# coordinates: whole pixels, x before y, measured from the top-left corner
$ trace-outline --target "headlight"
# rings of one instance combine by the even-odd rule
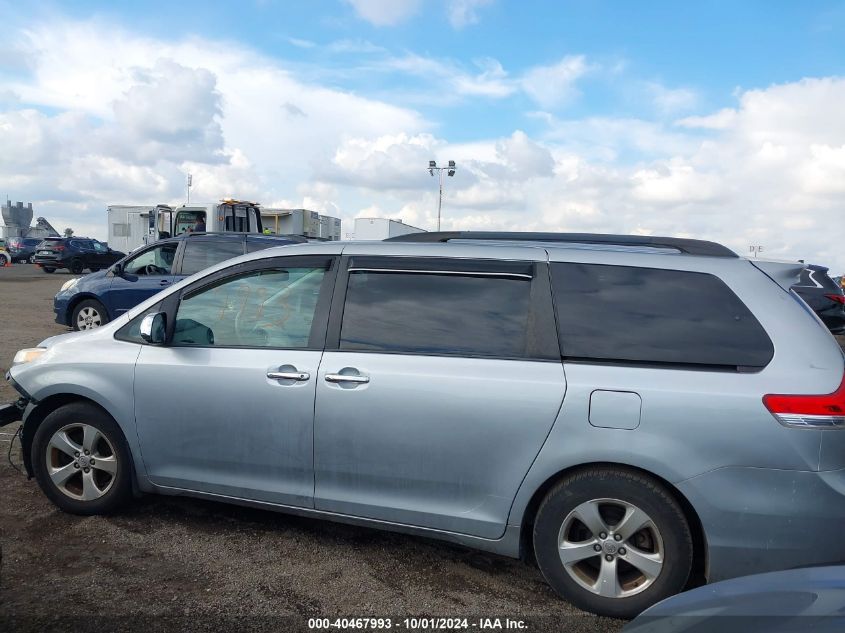
[[[79,281],[79,278],[73,278],[64,283],[61,287],[60,292],[62,291],[69,290],[76,286]]]
[[[13,361],[12,366],[31,362],[39,358],[47,351],[46,348],[40,347],[28,348],[20,350],[15,354]]]

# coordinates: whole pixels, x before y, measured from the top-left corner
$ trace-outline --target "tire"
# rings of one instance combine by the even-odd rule
[[[42,270],[46,273],[50,274],[54,273],[55,269],[54,268],[50,268],[42,267]]]
[[[603,616],[619,618],[632,618],[659,601],[683,590],[691,572],[693,556],[691,532],[680,505],[658,481],[634,471],[609,467],[595,467],[568,476],[550,489],[538,510],[533,531],[535,555],[542,574],[555,591],[578,608]],[[631,532],[639,524],[643,528]]]
[[[36,430],[31,451],[31,460],[37,481],[45,495],[62,511],[80,515],[108,514],[116,510],[132,497],[132,474],[131,459],[123,434],[114,420],[100,408],[88,403],[75,402],[63,406],[48,415]],[[62,475],[68,476],[61,482]]]
[[[73,330],[77,331],[95,329],[104,325],[110,321],[107,311],[104,306],[99,301],[91,299],[87,299],[82,301],[74,307],[71,318],[71,323]]]
[[[0,267],[4,267],[9,260],[4,254],[0,254]]]
[[[76,274],[82,274],[84,268],[84,264],[81,260],[75,259],[70,262],[69,267],[68,267],[71,273]]]
[[[35,262],[35,256],[33,255],[31,255],[28,259],[27,261],[31,264],[34,264]]]

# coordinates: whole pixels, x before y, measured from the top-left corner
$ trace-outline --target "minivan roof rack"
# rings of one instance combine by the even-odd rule
[[[389,238],[385,241],[426,243],[447,242],[454,240],[511,241],[572,243],[662,248],[671,248],[686,254],[718,257],[739,258],[737,254],[723,245],[710,241],[682,238],[650,236],[583,233],[530,232],[464,231],[445,231],[443,232],[427,232],[406,234]]]

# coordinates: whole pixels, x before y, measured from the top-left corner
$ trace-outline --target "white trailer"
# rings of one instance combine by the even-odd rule
[[[110,248],[126,253],[158,239],[160,231],[159,226],[161,217],[172,212],[171,206],[163,205],[112,205],[107,207],[108,235],[108,243]]]
[[[425,232],[424,230],[404,223],[400,220],[396,220],[385,218],[356,218],[354,226],[354,240],[383,240],[389,238],[412,233]]]

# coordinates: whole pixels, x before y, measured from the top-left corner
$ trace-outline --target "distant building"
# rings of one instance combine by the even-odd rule
[[[354,226],[354,234],[352,239],[357,240],[383,240],[389,238],[412,233],[425,232],[424,230],[404,223],[399,219],[396,220],[387,218],[356,218]]]
[[[34,211],[31,202],[26,204],[19,201],[13,205],[8,198],[6,202],[0,209],[4,225],[0,230],[0,237],[6,238],[21,237],[41,238],[45,237],[58,236],[58,234],[46,219],[42,217],[37,218],[36,226],[31,226]]]

